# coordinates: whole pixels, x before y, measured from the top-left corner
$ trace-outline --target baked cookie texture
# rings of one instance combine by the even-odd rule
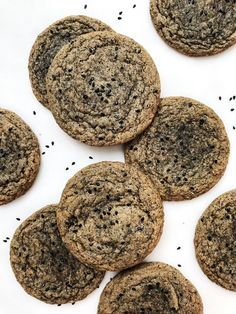
[[[160,313],[177,314],[199,314],[203,313],[203,306],[200,295],[194,286],[175,268],[163,263],[156,262],[152,263],[144,263],[132,269],[122,272],[114,277],[106,286],[100,298],[97,314],[110,314],[114,313],[121,314],[155,314]]]
[[[32,88],[37,99],[46,107],[51,110],[50,106],[49,106],[46,88],[46,76],[53,59],[59,50],[65,45],[75,40],[80,35],[96,31],[104,31],[102,30],[113,31],[110,27],[104,23],[96,19],[85,16],[79,15],[77,16],[69,16],[57,21],[44,30],[37,38],[32,48],[30,53],[28,69]]]
[[[104,276],[104,273],[95,270],[84,265],[71,255],[65,247],[60,237],[56,222],[56,211],[57,205],[49,205],[38,211],[31,216],[20,225],[15,233],[11,242],[10,257],[13,270],[18,281],[27,293],[40,300],[52,304],[60,304],[77,301],[85,298],[90,293],[98,287]]]
[[[124,269],[139,263],[154,249],[158,242],[162,233],[164,216],[162,204],[158,192],[149,178],[142,173],[131,166],[118,162],[101,162],[84,168],[69,180],[63,192],[57,212],[57,220],[58,226],[62,239],[69,251],[83,263],[97,269],[114,271]]]
[[[116,33],[108,32],[93,32],[79,37],[76,41],[62,48],[54,59],[47,75],[47,87],[49,103],[55,118],[60,127],[72,137],[90,145],[101,146],[120,144],[131,140],[143,131],[151,122],[159,105],[160,85],[158,72],[153,61],[145,49],[132,39]]]
[[[233,0],[187,0],[151,0],[150,5],[150,11],[153,23],[159,35],[172,47],[182,53],[191,56],[208,56],[220,53],[236,43],[236,2]]]
[[[125,152],[125,159],[127,163],[136,166],[153,180],[163,200],[182,200],[195,198],[211,189],[219,180],[223,174],[227,165],[230,149],[228,137],[222,121],[212,109],[195,100],[182,97],[169,97],[161,100],[161,104],[151,125],[138,137],[126,145]]]
[[[10,202],[22,195],[31,187],[38,173],[40,164],[40,152],[38,140],[33,132],[27,124],[17,115],[15,113],[5,109],[0,109],[0,205],[2,205]]]
[[[232,191],[225,193],[212,202],[202,215],[198,222],[195,233],[195,238],[194,240],[196,256],[199,264],[204,273],[208,276],[208,278],[225,289],[236,291],[236,253],[235,249],[236,241],[236,190],[232,190]]]

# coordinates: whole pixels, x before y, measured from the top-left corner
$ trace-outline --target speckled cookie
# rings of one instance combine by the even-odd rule
[[[180,52],[190,56],[204,56],[213,55],[221,52],[236,43],[236,4],[235,0],[164,0],[151,0],[150,10],[153,23],[157,31],[164,40],[172,47]]]
[[[90,145],[100,146],[120,144],[129,141],[142,132],[152,121],[159,103],[160,86],[159,77],[155,65],[146,51],[135,41],[122,35],[110,32],[94,32],[79,37],[75,42],[62,48],[55,58],[48,72],[47,81],[48,96],[54,117],[61,128],[71,136]]]
[[[213,110],[195,100],[181,97],[170,97],[163,99],[151,126],[141,135],[132,141],[126,146],[125,153],[126,162],[134,165],[139,168],[151,178],[158,188],[163,200],[180,200],[191,199],[200,195],[211,189],[218,181],[224,173],[228,161],[229,153],[229,141],[223,123]]]
[[[6,204],[24,194],[32,185],[38,173],[40,164],[40,153],[38,140],[33,132],[30,128],[19,116],[12,112],[4,109],[0,109],[0,205]]]
[[[102,30],[112,31],[110,27],[104,23],[98,20],[85,16],[69,16],[65,18],[55,22],[42,32],[37,38],[31,50],[29,61],[29,74],[32,87],[34,93],[37,99],[45,106],[49,109],[51,109],[48,102],[46,87],[46,76],[49,68],[57,52],[65,45],[74,40],[79,36],[83,34],[89,33],[95,31],[104,31]]]
[[[164,314],[199,314],[203,313],[203,307],[201,298],[196,289],[177,269],[166,264],[154,262],[156,263],[145,263],[134,268],[121,273],[114,277],[106,286],[100,298],[98,310],[97,314],[111,314],[115,313],[120,314],[155,314],[159,313]]]
[[[88,166],[78,172],[67,184],[63,192],[57,213],[57,223],[63,240],[68,249],[83,263],[98,269],[115,271],[127,268],[139,263],[153,250],[158,242],[162,232],[163,224],[163,212],[162,203],[158,194],[150,179],[134,168],[123,163],[117,162],[102,162]]]
[[[31,216],[20,225],[15,233],[11,243],[10,255],[12,268],[18,281],[27,293],[47,303],[56,304],[60,304],[77,301],[84,298],[96,288],[98,287],[104,276],[104,273],[97,271],[82,264],[67,251],[60,237],[56,222],[56,205],[50,205],[38,211]]]
[[[229,290],[236,291],[236,249],[235,251],[236,243],[236,189],[219,196],[216,200],[213,201],[200,218],[196,228],[194,244],[195,244],[196,256],[200,266],[205,274],[213,281],[217,284]]]

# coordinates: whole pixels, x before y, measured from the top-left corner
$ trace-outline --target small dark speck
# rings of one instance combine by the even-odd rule
[[[4,240],[2,241],[6,243],[7,241],[8,240]]]
[[[84,7],[84,9],[87,9],[87,4],[85,4]]]
[[[93,159],[93,157],[91,156],[89,156],[89,159]]]
[[[10,238],[8,237],[5,238],[8,240],[10,240]]]
[[[180,250],[181,249],[180,245],[178,248],[177,246],[177,250]]]
[[[222,98],[223,97],[219,96],[219,100],[222,100]]]
[[[74,302],[71,304],[74,305],[76,303]]]
[[[56,305],[59,306],[61,306],[61,304]]]
[[[135,5],[134,3],[133,8],[136,8],[136,4]]]
[[[75,165],[75,162],[72,162],[72,165]]]
[[[183,267],[179,264],[177,266],[179,267]]]
[[[233,97],[233,100],[235,100],[236,98],[235,94]]]
[[[123,13],[123,11],[121,11],[120,10],[119,15],[122,15]]]
[[[235,126],[233,126],[233,130],[235,130],[236,128]]]
[[[68,171],[69,169],[69,167],[65,167],[67,168],[64,170]]]
[[[20,218],[17,217],[16,220],[19,221],[20,221]]]
[[[36,115],[36,111],[33,111],[33,115]]]
[[[229,101],[232,101],[233,98],[231,97],[230,96]]]
[[[123,18],[120,16],[119,15],[118,20],[121,20]]]
[[[51,145],[54,146],[54,141],[53,142],[52,140]]]
[[[230,110],[231,112],[235,110],[236,109],[232,108]]]
[[[44,153],[46,152],[42,152],[42,155],[46,154]]]
[[[45,145],[46,148],[49,148],[49,145]]]

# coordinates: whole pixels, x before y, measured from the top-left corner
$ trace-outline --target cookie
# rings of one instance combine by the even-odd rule
[[[227,165],[229,154],[229,141],[223,123],[213,110],[195,100],[181,97],[169,97],[161,100],[161,104],[151,126],[141,135],[126,145],[125,154],[125,158],[126,162],[134,165],[139,168],[151,178],[158,188],[163,200],[180,200],[191,199],[200,195],[208,191],[216,184],[223,174]]]
[[[56,222],[56,211],[57,205],[49,205],[38,211],[32,215],[20,225],[15,233],[11,243],[10,256],[12,268],[18,281],[27,293],[40,300],[52,304],[60,304],[77,301],[85,298],[90,293],[98,287],[104,276],[104,273],[95,270],[84,265],[71,255],[65,247],[60,237]]]
[[[196,228],[194,241],[197,260],[201,268],[208,278],[217,284],[229,290],[236,291],[236,256],[235,252],[236,236],[236,190],[233,190],[220,196],[210,204],[210,205],[205,211],[200,218]]]
[[[8,203],[22,195],[31,187],[38,173],[40,164],[40,152],[38,140],[33,132],[30,128],[19,116],[12,112],[4,109],[0,109],[0,205]]]
[[[65,45],[74,40],[80,35],[96,31],[104,31],[102,30],[112,31],[110,27],[104,23],[98,20],[85,16],[69,16],[57,21],[44,30],[37,38],[32,48],[30,53],[28,69],[32,88],[36,97],[43,105],[49,109],[51,109],[48,102],[46,87],[46,76],[53,59],[59,50]]]
[[[132,139],[146,128],[152,121],[159,103],[160,86],[159,77],[155,65],[146,51],[135,41],[125,36],[110,32],[94,32],[79,37],[75,42],[64,47],[56,56],[49,70],[47,78],[47,86],[49,102],[54,116],[60,127],[72,137],[90,145],[100,146],[120,144]]]
[[[220,53],[236,43],[236,4],[235,0],[217,0],[200,0],[196,1],[192,0],[170,0],[166,1],[156,0],[151,0],[150,11],[154,26],[159,34],[171,47],[184,54],[191,56],[208,56]]]
[[[153,263],[145,263],[134,268],[121,273],[115,276],[106,286],[100,298],[98,309],[98,314],[110,314],[114,313],[121,314],[154,314],[158,313],[167,314],[199,314],[203,313],[203,306],[201,298],[196,289],[177,269],[166,264],[157,262]]]
[[[154,249],[161,235],[163,226],[163,212],[162,203],[156,190],[151,181],[145,175],[134,168],[123,163],[117,162],[102,162],[88,166],[72,177],[68,182],[63,192],[57,213],[57,221],[60,233],[65,244],[70,252],[83,263],[97,269],[114,271],[124,269],[139,263]]]

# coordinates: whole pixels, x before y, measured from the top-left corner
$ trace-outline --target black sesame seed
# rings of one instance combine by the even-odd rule
[[[120,10],[119,15],[122,15],[123,12],[121,11]]]
[[[233,96],[233,100],[235,100],[236,98],[236,96]]]
[[[229,101],[232,101],[232,97],[231,98],[230,96]]]
[[[45,145],[46,148],[49,148],[49,145]]]
[[[74,305],[76,303],[74,302],[71,304]]]
[[[56,305],[59,306],[61,306],[61,304]]]
[[[54,141],[53,142],[52,140],[51,145],[54,146]]]
[[[136,8],[136,4],[135,5],[134,3],[133,8]]]
[[[93,157],[91,156],[89,156],[89,159],[93,159]]]
[[[231,107],[230,111],[234,111],[236,109],[232,108]]]
[[[20,221],[20,218],[17,217],[16,220],[19,221]]]
[[[236,128],[235,126],[233,126],[233,130],[235,130]]]
[[[65,170],[68,171],[69,169],[67,166]]]
[[[179,267],[182,267],[181,264],[176,265]]]
[[[8,240],[10,240],[10,238],[8,237],[5,238]]]
[[[8,240],[4,240],[2,241],[6,243],[7,241]]]
[[[46,154],[44,153],[46,152],[42,152],[42,155]]]
[[[222,100],[222,98],[223,97],[219,96],[219,100]]]
[[[84,9],[87,9],[87,4],[85,4],[84,7]]]
[[[75,162],[72,162],[72,165],[75,165]]]
[[[177,246],[177,250],[180,250],[181,249],[180,245],[178,248]]]
[[[119,16],[118,19],[119,20],[121,20],[123,18]]]
[[[36,115],[36,111],[33,111],[33,115]]]

